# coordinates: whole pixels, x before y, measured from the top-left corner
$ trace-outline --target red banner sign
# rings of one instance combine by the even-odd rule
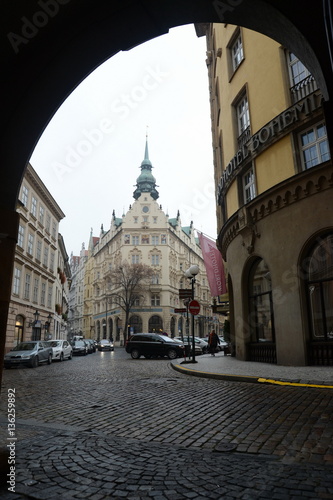
[[[226,286],[223,262],[221,254],[217,248],[215,243],[211,240],[202,234],[203,233],[198,232],[199,239],[204,261],[205,266],[210,289],[211,295],[215,297],[224,294],[227,290]]]

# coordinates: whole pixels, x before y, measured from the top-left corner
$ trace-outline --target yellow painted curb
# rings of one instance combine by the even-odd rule
[[[272,384],[284,386],[307,387],[316,388],[333,389],[333,385],[308,384],[302,383],[281,381],[272,379],[262,378],[255,376],[238,375],[226,374],[210,372],[202,371],[189,368],[182,365],[171,363],[171,365],[174,369],[184,373],[189,372],[192,374],[200,377],[201,376],[208,378],[212,378],[233,381],[238,381],[262,383]]]
[[[310,384],[300,383],[286,382],[274,380],[272,379],[258,378],[258,382],[263,383],[267,383],[279,385],[284,385],[302,387],[311,387],[318,388],[333,389],[333,386],[325,385]]]

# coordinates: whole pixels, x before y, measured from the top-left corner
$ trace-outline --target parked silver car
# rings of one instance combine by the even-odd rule
[[[177,337],[174,339],[178,341],[184,343],[187,356],[192,355],[193,342],[192,341],[192,336],[183,335],[183,340],[181,337]],[[195,339],[195,355],[199,355],[203,354],[203,348],[200,343]]]
[[[52,357],[53,361],[56,360],[62,361],[67,358],[68,359],[72,359],[73,353],[72,354],[73,349],[70,343],[66,340],[55,339],[55,340],[43,342],[52,348],[53,353]]]
[[[5,355],[4,360],[4,368],[10,368],[13,366],[24,365],[32,367],[37,367],[40,363],[44,363],[51,364],[52,360],[52,348],[48,345],[48,342],[42,341],[26,341],[20,343],[14,348]]]

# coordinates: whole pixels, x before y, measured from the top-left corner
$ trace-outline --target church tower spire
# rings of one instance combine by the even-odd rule
[[[155,200],[159,197],[159,193],[156,189],[156,180],[152,174],[152,164],[149,158],[148,147],[148,136],[146,133],[146,141],[145,148],[144,159],[141,163],[141,173],[137,179],[136,184],[136,188],[133,194],[133,196],[136,200],[140,197],[142,193],[150,193],[153,199]]]

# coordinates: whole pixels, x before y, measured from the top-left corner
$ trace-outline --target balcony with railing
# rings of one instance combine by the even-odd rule
[[[251,136],[250,126],[248,126],[243,132],[239,137],[238,135],[237,141],[238,145],[238,149],[241,149],[249,140]]]
[[[293,104],[297,102],[306,97],[318,89],[318,87],[316,81],[312,75],[308,75],[307,77],[302,80],[292,87],[290,89],[292,101]]]

